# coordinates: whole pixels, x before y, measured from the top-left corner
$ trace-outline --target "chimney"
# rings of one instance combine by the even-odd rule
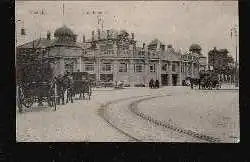
[[[107,38],[111,37],[110,36],[110,30],[107,30]]]
[[[92,31],[92,41],[94,41],[94,31]]]
[[[51,40],[51,34],[48,30],[47,35],[47,40]]]
[[[172,45],[170,43],[168,46],[167,44],[167,48],[172,48]]]
[[[83,37],[83,43],[85,43],[85,35],[83,35],[82,39]]]
[[[132,37],[132,40],[134,40],[134,33],[131,33]]]

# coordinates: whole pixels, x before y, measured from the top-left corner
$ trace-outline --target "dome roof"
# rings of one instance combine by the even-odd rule
[[[54,35],[56,37],[63,36],[67,36],[74,37],[74,34],[72,30],[66,26],[64,24],[64,26],[55,30]]]
[[[189,49],[190,51],[195,50],[201,50],[202,49],[200,45],[198,44],[192,44]]]

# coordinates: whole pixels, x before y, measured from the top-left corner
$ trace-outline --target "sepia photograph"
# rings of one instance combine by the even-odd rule
[[[197,143],[240,143],[239,81],[239,28],[238,1],[72,1],[19,1],[15,1],[15,59],[16,81],[16,142],[156,142]]]

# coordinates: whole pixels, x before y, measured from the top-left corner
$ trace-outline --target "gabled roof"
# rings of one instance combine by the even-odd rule
[[[45,48],[49,46],[50,46],[50,45],[53,41],[54,40],[49,40],[45,38],[41,38],[34,40],[30,42],[28,42],[24,44],[17,47],[18,48],[34,48],[32,47],[39,48]]]
[[[174,51],[164,51],[162,54],[162,58],[163,60],[176,61],[180,61],[181,59],[181,55],[180,55]]]

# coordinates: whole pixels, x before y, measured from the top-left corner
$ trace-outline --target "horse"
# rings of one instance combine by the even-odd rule
[[[85,82],[81,80],[75,80],[73,84],[73,96],[77,95],[77,94],[81,95],[79,97],[80,99],[84,98],[84,86]]]
[[[69,76],[65,75],[63,76],[59,76],[55,78],[55,83],[57,86],[57,92],[58,96],[57,100],[57,104],[60,104],[61,99],[62,101],[63,106],[65,104],[64,100],[65,100],[64,96],[66,92],[67,95],[66,96],[66,102],[67,104],[69,99],[70,99],[72,104],[73,102],[73,97],[72,99],[73,95],[72,80]]]
[[[191,89],[193,89],[193,86],[199,86],[199,90],[200,89],[201,83],[201,79],[199,78],[191,78],[190,81]]]

